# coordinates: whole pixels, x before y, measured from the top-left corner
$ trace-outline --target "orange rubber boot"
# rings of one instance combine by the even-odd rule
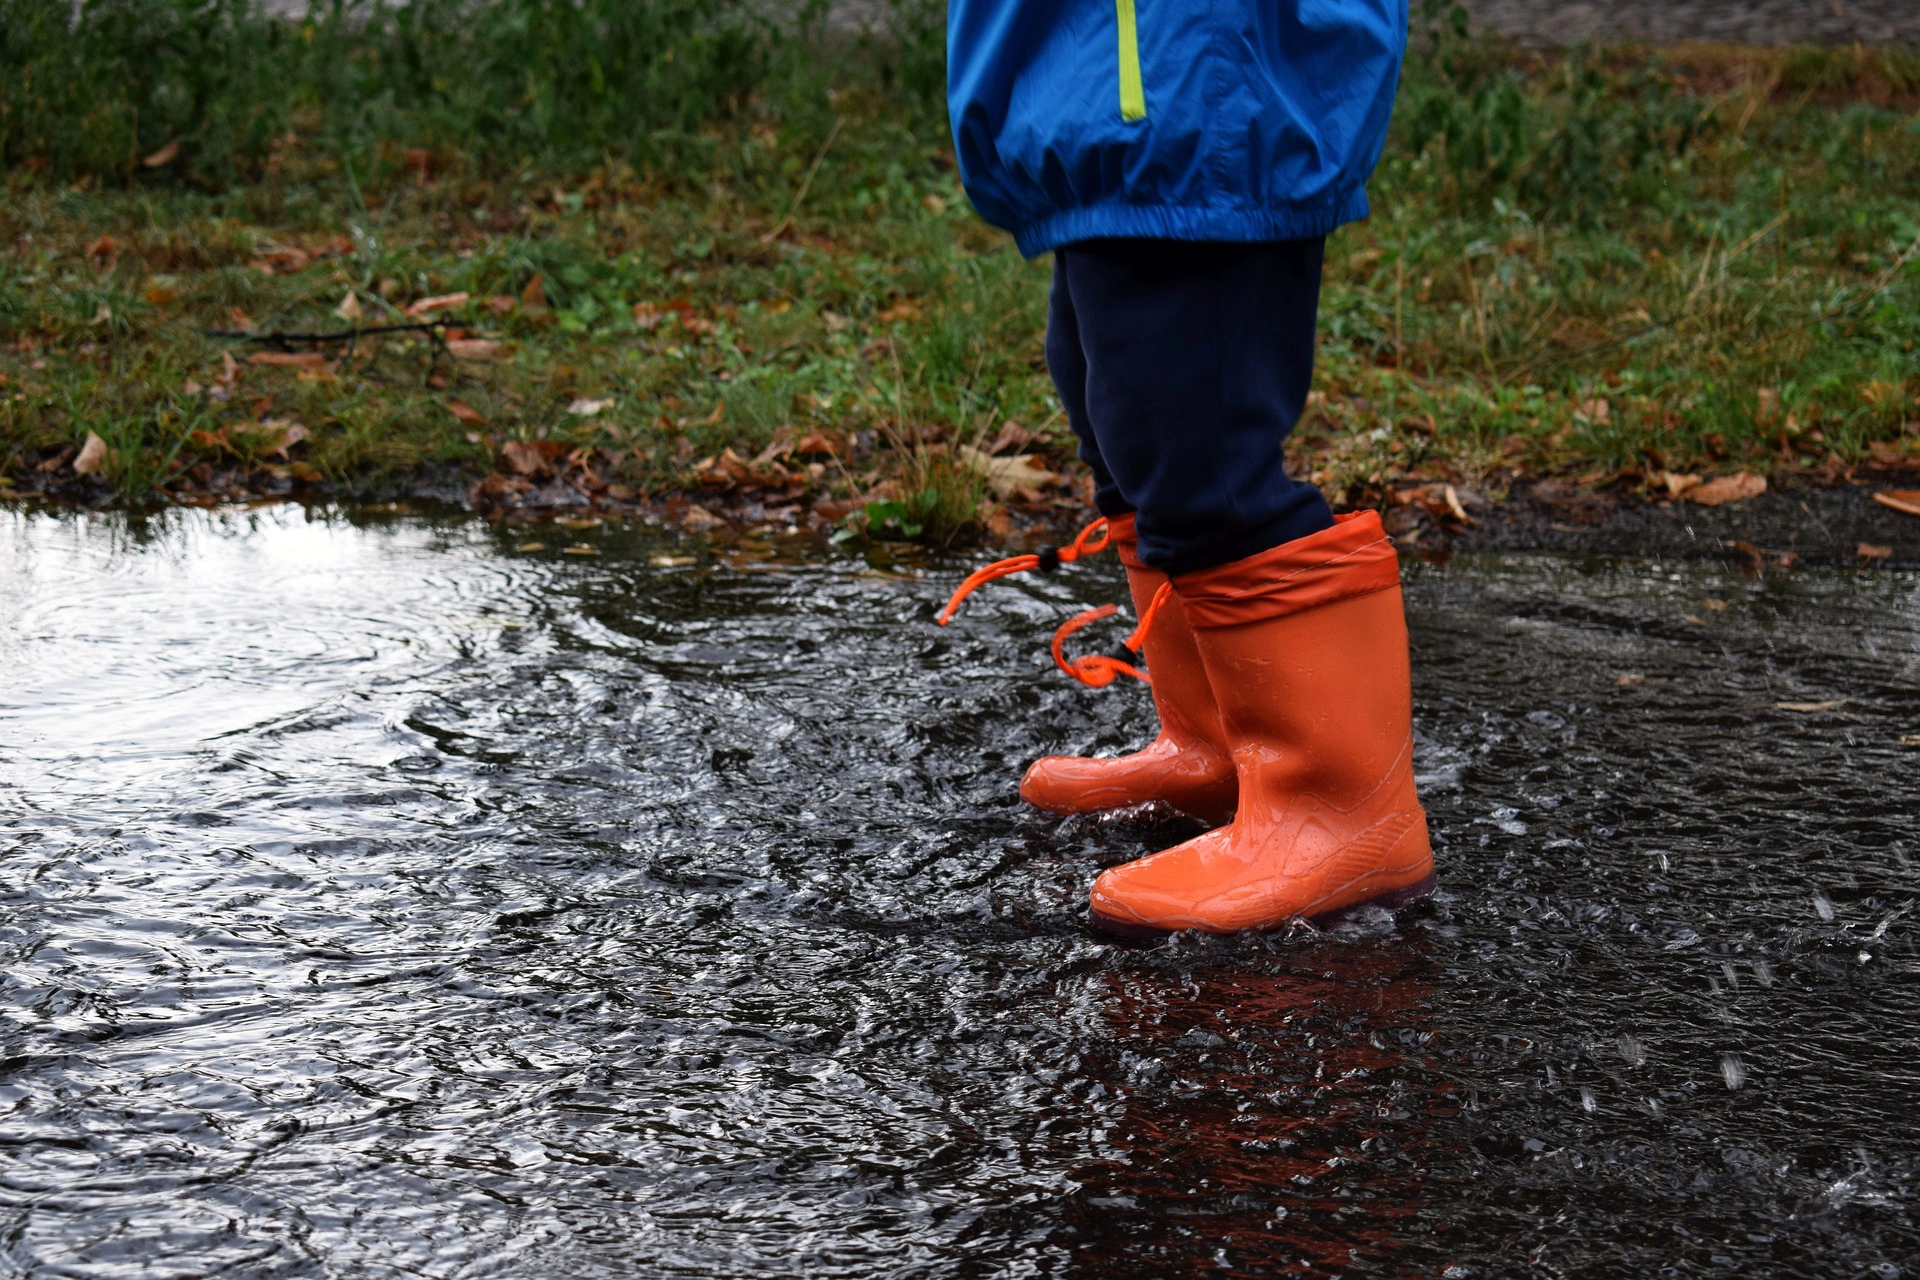
[[[1212,825],[1227,822],[1235,810],[1238,785],[1213,693],[1178,594],[1164,601],[1144,641],[1147,671],[1161,729],[1154,741],[1142,751],[1116,758],[1049,756],[1034,762],[1021,782],[1020,795],[1034,806],[1054,813],[1075,814],[1126,808],[1157,800]],[[1166,575],[1139,563],[1132,516],[1112,520],[1112,538],[1127,571],[1136,617],[1144,618]]]
[[[1145,939],[1183,928],[1226,934],[1330,917],[1364,904],[1403,905],[1432,891],[1434,877],[1426,820],[1413,783],[1409,655],[1396,556],[1375,512],[1337,517],[1332,528],[1228,565],[1181,576],[1175,583],[1217,697],[1239,780],[1239,810],[1231,825],[1101,874],[1091,892],[1092,921],[1108,931]]]

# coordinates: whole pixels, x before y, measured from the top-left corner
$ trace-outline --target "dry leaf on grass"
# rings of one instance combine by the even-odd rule
[[[994,457],[964,444],[955,451],[963,463],[980,473],[990,489],[998,496],[1005,497],[1022,489],[1033,490],[1059,483],[1060,477],[1043,466],[1030,453],[1007,457]]]
[[[308,369],[315,369],[327,367],[328,363],[326,356],[319,352],[257,352],[248,356],[247,360],[250,364]]]
[[[670,308],[661,307],[649,302],[642,301],[634,304],[631,310],[631,314],[634,325],[642,331],[651,331],[667,321],[672,320],[677,321],[679,317],[677,312]]]
[[[455,357],[461,359],[479,361],[493,360],[499,358],[502,352],[502,345],[499,341],[491,339],[451,339],[446,342],[447,350]]]
[[[291,272],[302,270],[312,261],[312,255],[295,246],[270,246],[256,250],[256,264],[271,275],[277,270]]]
[[[1899,512],[1914,516],[1920,516],[1920,490],[1896,490],[1877,492],[1872,495],[1875,502]]]
[[[306,426],[296,421],[286,421],[268,419],[261,422],[260,427],[263,432],[268,433],[268,438],[261,448],[265,455],[285,457],[292,446],[309,438],[310,432]]]
[[[470,425],[483,425],[487,420],[485,416],[477,410],[457,400],[447,402],[447,409],[457,419]]]
[[[1037,436],[1016,421],[1007,420],[984,452],[994,455],[1024,450],[1036,442]]]
[[[1668,472],[1655,472],[1650,475],[1650,480],[1663,485],[1669,498],[1678,498],[1701,483],[1701,477],[1692,474]]]
[[[360,320],[364,315],[364,311],[354,291],[349,289],[340,303],[334,310],[333,314],[343,320],[350,322]]]
[[[72,464],[74,472],[81,475],[91,474],[101,469],[108,459],[110,452],[104,440],[94,432],[89,431],[84,444]]]
[[[569,415],[587,417],[596,416],[615,404],[614,398],[595,399],[577,398],[569,404],[566,411]]]
[[[1802,713],[1816,713],[1834,710],[1846,705],[1847,699],[1835,699],[1831,700],[1808,702],[1780,701],[1775,704],[1778,709]]]
[[[1466,512],[1454,485],[1448,484],[1444,486],[1443,496],[1449,512],[1456,520],[1465,525],[1472,525],[1476,523]]]
[[[1767,492],[1767,482],[1764,476],[1752,473],[1742,472],[1703,482],[1685,489],[1682,494],[1687,500],[1701,505],[1714,506],[1751,499]]]
[[[461,306],[469,302],[470,296],[469,292],[462,291],[455,293],[424,298],[413,303],[405,310],[409,317],[420,318],[428,315],[435,311]]]
[[[509,468],[520,475],[535,476],[549,470],[553,460],[568,452],[570,447],[561,442],[551,441],[524,442],[516,440],[507,442],[501,446],[501,453]]]
[[[150,169],[162,167],[171,163],[180,155],[182,148],[181,140],[173,139],[143,158],[142,165]]]

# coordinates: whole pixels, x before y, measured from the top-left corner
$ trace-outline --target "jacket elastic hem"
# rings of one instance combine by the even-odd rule
[[[1269,209],[1217,208],[1197,206],[1108,204],[1065,210],[1013,230],[1017,247],[1028,259],[1079,241],[1114,238],[1130,238],[1252,243],[1315,238],[1326,235],[1343,224],[1365,218],[1370,210],[1363,187],[1327,202]]]

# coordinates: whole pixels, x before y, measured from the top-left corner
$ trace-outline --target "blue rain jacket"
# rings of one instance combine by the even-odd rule
[[[1132,237],[1250,242],[1311,237],[1367,215],[1365,188],[1383,145],[1407,35],[1407,0],[949,0],[948,106],[962,181],[983,218],[1010,231],[1028,257],[1087,238]]]

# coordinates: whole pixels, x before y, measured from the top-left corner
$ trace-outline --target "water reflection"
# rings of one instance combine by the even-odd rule
[[[1118,1100],[1101,1141],[1101,1157],[1076,1170],[1081,1186],[1068,1218],[1074,1275],[1197,1274],[1230,1276],[1348,1272],[1357,1265],[1396,1271],[1420,1201],[1422,1153],[1434,1140],[1432,1121],[1455,1110],[1446,1081],[1432,1074],[1421,1054],[1432,1036],[1422,1012],[1431,989],[1417,939],[1399,936],[1383,918],[1342,928],[1342,940],[1187,945],[1230,953],[1187,964],[1140,964],[1099,974],[1106,1035],[1096,1060],[1114,1071],[1110,1088]]]

